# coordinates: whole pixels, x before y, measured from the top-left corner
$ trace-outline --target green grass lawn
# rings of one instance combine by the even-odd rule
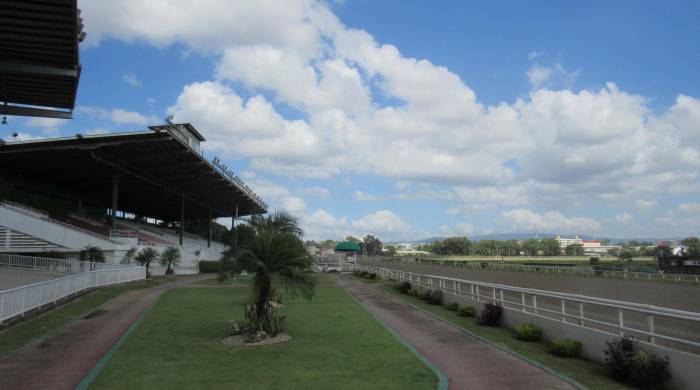
[[[221,341],[228,335],[230,319],[244,320],[243,305],[249,298],[250,290],[238,288],[182,288],[166,292],[112,358],[92,384],[90,388],[123,389],[139,388],[156,389],[202,389],[216,388],[239,389],[431,389],[437,386],[437,377],[411,351],[393,336],[329,277],[322,275],[313,300],[286,299],[283,314],[287,316],[286,331],[294,339],[282,344],[253,347],[224,346]]]
[[[78,319],[107,301],[125,292],[138,289],[147,288],[159,284],[155,281],[142,281],[106,288],[102,288],[82,296],[68,303],[34,318],[0,332],[0,360],[12,354],[25,345],[40,339],[51,332],[70,322]]]
[[[423,310],[438,316],[466,330],[492,342],[497,345],[526,357],[542,365],[555,370],[569,377],[593,390],[623,389],[627,390],[633,388],[613,380],[607,375],[604,365],[580,358],[565,359],[553,355],[548,352],[548,347],[545,343],[527,342],[517,340],[513,337],[514,331],[505,328],[480,326],[476,324],[476,318],[459,317],[455,312],[449,311],[443,306],[430,305],[418,298],[402,294],[395,290],[393,283],[386,283],[382,287],[389,293]]]
[[[250,286],[252,283],[252,277],[237,277],[235,281],[229,278],[221,282],[217,279],[216,275],[214,274],[212,279],[207,279],[198,281],[194,283],[195,285],[214,286]]]

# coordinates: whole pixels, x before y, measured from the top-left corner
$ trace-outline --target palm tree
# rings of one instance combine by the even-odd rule
[[[259,215],[253,216],[249,223],[254,232],[253,236],[237,248],[233,248],[224,253],[223,264],[228,264],[228,271],[235,274],[244,270],[255,274],[253,283],[251,304],[246,306],[246,317],[251,333],[265,331],[269,336],[274,336],[281,331],[282,317],[277,316],[271,301],[283,291],[292,296],[299,294],[309,299],[313,294],[315,281],[307,271],[311,265],[312,259],[304,247],[301,237],[303,233],[296,219],[285,212],[278,211],[265,216]]]
[[[136,261],[143,266],[145,265],[146,269],[146,277],[149,278],[150,276],[149,268],[151,263],[159,257],[158,252],[152,248],[148,247],[141,250],[135,257],[135,261]]]
[[[165,274],[168,275],[174,273],[173,266],[178,266],[181,256],[179,249],[175,247],[168,247],[162,252],[160,260],[161,266],[167,266]]]

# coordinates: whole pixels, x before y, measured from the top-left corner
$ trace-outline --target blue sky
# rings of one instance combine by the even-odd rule
[[[430,236],[533,231],[615,237],[662,237],[696,235],[700,226],[700,142],[700,46],[700,5],[692,1],[535,2],[383,1],[349,0],[329,3],[310,0],[270,1],[169,1],[167,7],[130,0],[104,2],[79,0],[89,38],[81,45],[82,76],[73,121],[12,118],[0,130],[3,140],[18,131],[22,139],[144,129],[173,113],[177,121],[190,121],[209,141],[204,145],[206,157],[220,156],[275,208],[285,208],[300,218],[309,238],[341,238],[348,234],[374,234],[385,240],[419,239]]]

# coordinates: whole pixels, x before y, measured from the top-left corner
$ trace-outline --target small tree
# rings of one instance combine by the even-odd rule
[[[98,247],[88,245],[80,251],[79,256],[79,261],[86,261],[92,263],[105,263],[105,256],[103,251]],[[91,269],[94,269],[94,265],[91,265]]]
[[[174,273],[173,266],[178,266],[181,256],[179,249],[175,247],[167,247],[163,252],[160,258],[160,262],[162,266],[167,266],[165,274],[168,275]]]
[[[135,260],[141,265],[146,267],[146,277],[150,279],[150,275],[149,268],[151,263],[159,257],[158,252],[152,248],[148,247],[143,249],[135,256]]]

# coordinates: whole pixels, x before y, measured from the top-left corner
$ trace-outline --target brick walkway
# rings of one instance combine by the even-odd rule
[[[143,311],[154,303],[164,292],[212,276],[196,276],[176,280],[146,289],[132,291],[122,294],[106,303],[90,315],[62,327],[54,334],[39,344],[24,350],[0,363],[0,389],[74,389],[110,348],[140,316]]]
[[[431,362],[442,370],[448,378],[450,389],[575,389],[572,385],[516,357],[472,337],[445,323],[407,305],[386,293],[377,289],[377,285],[358,281],[348,276],[340,276],[335,279],[343,287]]]

